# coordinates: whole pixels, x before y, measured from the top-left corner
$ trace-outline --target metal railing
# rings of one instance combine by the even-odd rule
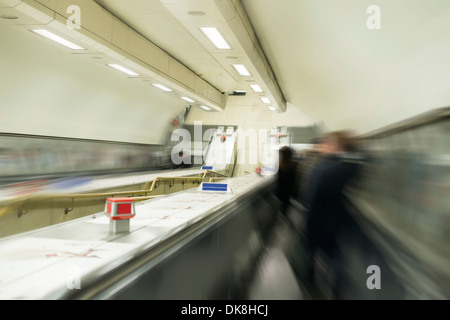
[[[169,186],[172,187],[177,180],[181,180],[183,185],[185,181],[190,181],[199,184],[205,180],[208,174],[221,176],[221,179],[225,179],[227,175],[210,170],[206,170],[202,173],[199,173],[198,177],[157,177],[145,184],[144,189],[138,190],[104,192],[90,193],[79,193],[57,194],[47,194],[29,195],[18,197],[12,200],[5,206],[0,209],[0,219],[9,212],[17,211],[19,217],[28,212],[28,209],[23,208],[26,203],[32,201],[50,200],[67,198],[72,199],[72,204],[71,208],[65,208],[65,215],[74,209],[74,199],[83,199],[107,197],[111,197],[123,195],[130,195],[136,201],[142,201],[163,196],[159,195],[147,196],[148,193],[152,193],[159,185],[160,181],[168,181],[172,180],[174,182]],[[135,194],[142,194],[138,197],[134,197]],[[210,180],[215,178],[211,177]]]

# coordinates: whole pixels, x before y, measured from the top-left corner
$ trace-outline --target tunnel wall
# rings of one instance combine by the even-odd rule
[[[371,236],[397,271],[409,293],[405,297],[432,299],[448,298],[450,294],[450,251],[448,245],[450,238],[450,164],[449,160],[450,148],[450,125],[449,108],[444,108],[401,123],[367,136],[363,140],[363,147],[365,158],[358,180],[348,191],[351,200],[355,207],[355,217],[367,234]]]
[[[28,30],[15,26],[1,26],[0,37],[2,44],[0,67],[0,132],[47,136],[147,144],[165,144],[166,134],[171,122],[188,104],[182,100],[163,94],[148,82],[132,78],[107,66],[108,60],[100,54],[73,54],[66,48],[52,42]]]

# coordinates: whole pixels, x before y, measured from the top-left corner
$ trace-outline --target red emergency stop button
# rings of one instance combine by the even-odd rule
[[[116,198],[106,198],[105,212],[106,216],[113,220],[121,220],[130,219],[135,216],[134,199],[126,197]]]

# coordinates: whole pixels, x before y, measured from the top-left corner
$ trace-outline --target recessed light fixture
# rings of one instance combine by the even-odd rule
[[[201,31],[217,49],[223,49],[221,50],[231,49],[230,45],[227,42],[216,27],[201,27],[200,29]]]
[[[0,18],[8,20],[14,20],[19,18],[17,16],[7,15],[0,15]]]
[[[254,84],[252,85],[249,86],[254,90],[252,91],[259,93],[263,92],[262,88],[258,85],[256,84]]]
[[[244,65],[240,64],[234,64],[232,65],[240,75],[245,76],[251,76],[250,72],[247,69]]]
[[[271,103],[270,99],[266,97],[262,97],[261,100],[263,103],[270,104]]]
[[[268,106],[268,109],[271,111],[276,111],[276,108],[272,106]]]
[[[85,49],[61,37],[47,30],[43,29],[35,29],[31,31],[47,38],[67,47],[74,50],[85,50]]]
[[[205,110],[208,111],[210,111],[212,109],[206,106],[201,105],[200,107]]]
[[[151,84],[154,86],[164,91],[168,92],[172,92],[173,90],[164,86],[160,84]]]
[[[202,11],[188,11],[189,16],[190,15],[197,16],[202,16],[206,15],[206,13]]]
[[[195,101],[187,97],[182,97],[180,98],[188,102],[194,103]]]
[[[120,71],[127,74],[131,76],[138,76],[140,75],[135,72],[130,70],[120,65],[116,64],[107,64],[108,66]]]

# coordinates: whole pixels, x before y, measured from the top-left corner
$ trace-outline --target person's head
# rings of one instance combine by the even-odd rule
[[[323,149],[324,140],[323,137],[315,137],[311,142],[312,147],[310,148],[309,153],[311,154],[318,153],[322,153]]]
[[[329,133],[324,136],[323,141],[323,145],[322,152],[326,154],[337,154],[352,151],[354,146],[354,140],[353,136],[350,132],[346,131],[335,131]]]
[[[284,161],[292,159],[293,155],[293,151],[290,147],[286,146],[284,146],[279,149],[280,159]]]
[[[282,169],[283,168],[290,163],[293,159],[293,154],[294,156],[293,149],[287,146],[284,146],[279,149],[279,165]]]

